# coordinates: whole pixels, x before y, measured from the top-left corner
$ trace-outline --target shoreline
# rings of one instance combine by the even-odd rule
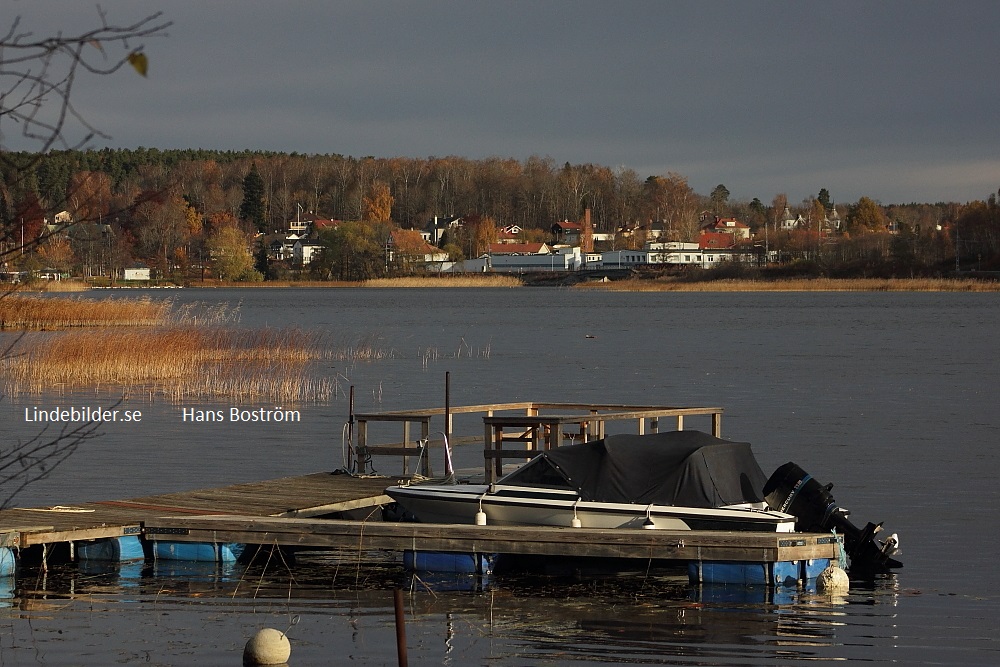
[[[374,279],[362,282],[291,280],[253,282],[196,281],[181,285],[129,285],[93,286],[72,280],[73,287],[63,290],[46,284],[42,289],[19,288],[14,291],[22,293],[68,293],[95,290],[163,289],[276,289],[299,288],[322,289],[447,288],[506,288],[542,286],[624,292],[869,292],[1000,292],[1000,280],[988,280],[980,278],[828,278],[722,279],[700,280],[674,277],[627,278],[618,280],[593,280],[571,283],[551,281],[552,274],[539,276],[489,275],[442,277],[435,276]]]

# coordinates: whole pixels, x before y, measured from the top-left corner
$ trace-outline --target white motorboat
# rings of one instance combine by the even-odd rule
[[[420,522],[470,524],[484,521],[493,525],[578,526],[592,528],[647,528],[686,530],[793,532],[796,516],[769,508],[761,493],[767,479],[752,454],[749,444],[724,440],[696,431],[674,431],[644,435],[612,435],[604,439],[546,451],[492,485],[462,484],[413,484],[388,487],[385,492],[412,518]]]

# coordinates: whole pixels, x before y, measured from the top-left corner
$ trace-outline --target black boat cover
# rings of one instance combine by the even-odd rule
[[[762,501],[762,491],[767,479],[753,455],[749,443],[722,440],[702,432],[687,430],[641,435],[626,434],[609,436],[604,439],[545,451],[501,480],[497,484],[538,487],[572,488],[586,501],[669,505],[697,507],[712,507]]]

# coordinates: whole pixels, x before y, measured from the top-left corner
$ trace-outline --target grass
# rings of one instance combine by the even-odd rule
[[[16,352],[0,362],[6,394],[17,395],[92,388],[120,394],[124,399],[162,397],[174,401],[213,398],[291,402],[327,401],[340,392],[336,379],[316,376],[312,369],[313,362],[324,360],[370,360],[390,356],[370,339],[363,339],[356,344],[333,348],[326,344],[321,334],[294,329],[269,329],[247,330],[185,324],[147,330],[123,329],[74,331],[26,334],[19,342]]]
[[[778,292],[829,291],[896,292],[1000,292],[1000,282],[971,279],[887,279],[867,278],[845,279],[823,278],[794,278],[771,280],[733,279],[723,279],[708,281],[692,281],[681,278],[657,278],[653,279],[630,279],[617,281],[580,283],[577,287],[585,289],[595,289],[609,291],[653,291],[714,292],[749,292],[772,291]]]

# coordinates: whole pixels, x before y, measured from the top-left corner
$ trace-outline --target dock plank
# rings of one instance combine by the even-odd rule
[[[119,536],[140,527],[150,519],[166,516],[206,515],[307,516],[381,504],[389,500],[383,493],[385,488],[400,481],[399,477],[359,477],[322,472],[305,475],[219,487],[117,500],[83,503],[69,507],[11,508],[0,510],[0,533],[7,534],[5,541],[22,548],[39,544],[87,540]],[[34,527],[44,523],[44,529],[23,530],[26,525]]]
[[[745,562],[767,562],[836,557],[835,545],[830,536],[821,534],[795,534],[795,540],[789,540],[789,534],[752,532],[681,531],[514,526],[489,526],[380,522],[337,521],[265,517],[206,516],[202,517],[166,517],[148,522],[145,529],[150,536],[169,535],[172,541],[219,541],[325,549],[340,548],[459,552],[464,553],[512,553],[533,555],[574,556],[679,560],[706,560]]]

